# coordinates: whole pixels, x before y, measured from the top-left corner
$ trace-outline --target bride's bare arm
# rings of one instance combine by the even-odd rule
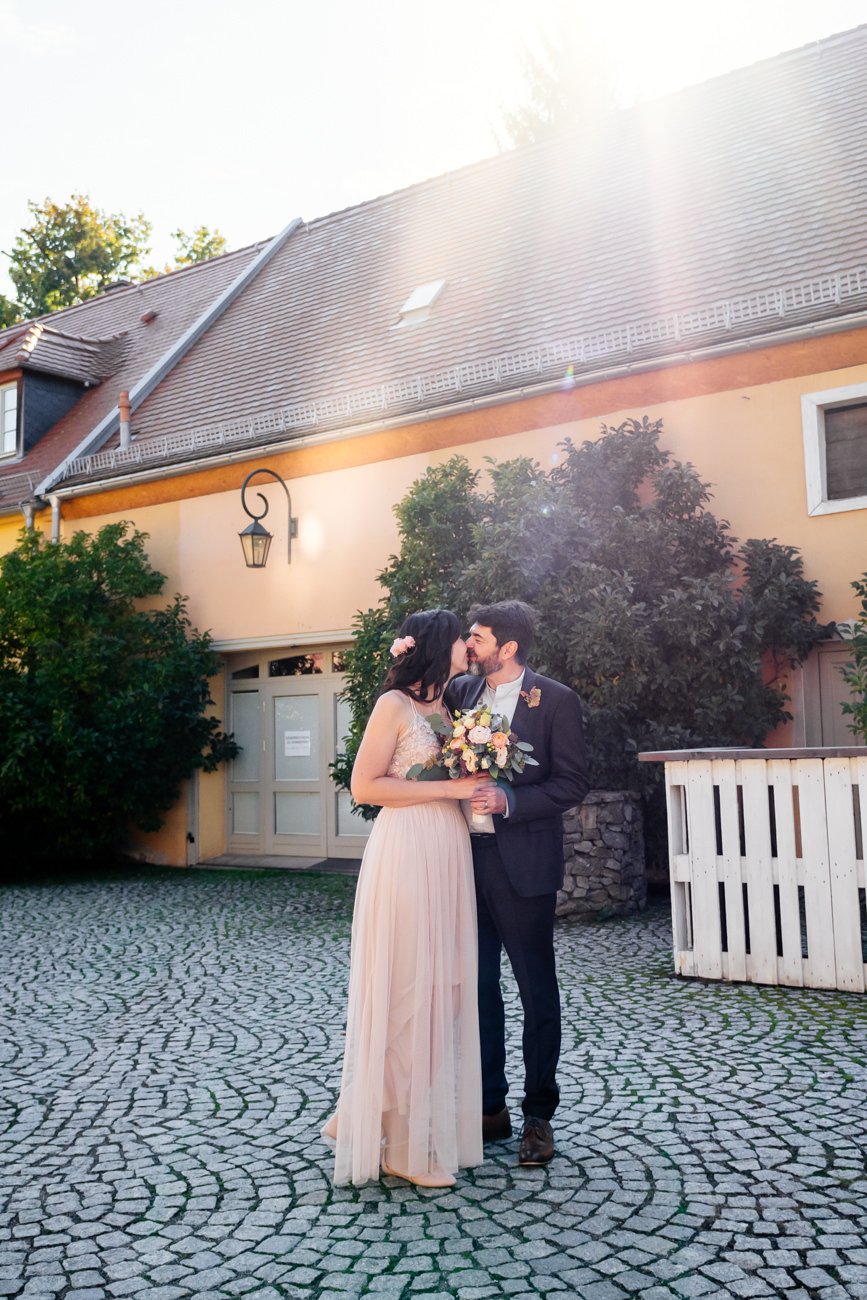
[[[354,764],[351,783],[352,795],[357,803],[389,807],[399,807],[434,801],[468,799],[479,784],[490,779],[486,777],[470,777],[431,782],[410,781],[386,775],[400,735],[407,723],[407,700],[396,692],[388,692],[378,700],[371,714]]]

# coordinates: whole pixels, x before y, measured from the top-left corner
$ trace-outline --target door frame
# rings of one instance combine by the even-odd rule
[[[232,762],[227,765],[225,808],[225,840],[227,852],[253,856],[297,858],[359,858],[363,852],[370,826],[360,821],[361,834],[340,833],[341,821],[349,815],[346,792],[339,792],[330,775],[329,763],[335,759],[341,739],[338,733],[338,698],[346,679],[338,661],[350,644],[323,642],[242,649],[226,654],[226,713],[228,729],[233,729],[233,694],[255,691],[258,697],[259,774],[255,782],[244,782],[244,792],[259,794],[258,833],[240,836],[233,829],[233,803],[239,782],[233,781]],[[276,796],[280,793],[303,792],[306,779],[283,786],[276,776],[275,699],[309,694],[317,695],[320,762],[318,778],[309,778],[311,793],[320,793],[319,835],[313,836],[279,834],[276,829]],[[293,659],[317,662],[317,670],[271,675],[271,664]],[[246,671],[244,678],[234,675]]]

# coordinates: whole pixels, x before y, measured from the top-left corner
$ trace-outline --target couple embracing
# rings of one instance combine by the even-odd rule
[[[457,1169],[482,1163],[483,1143],[511,1137],[505,1066],[505,1016],[500,984],[501,954],[507,952],[523,1006],[524,1098],[519,1163],[543,1166],[555,1155],[551,1123],[559,1098],[556,1075],[560,1046],[560,1004],[553,945],[555,899],[563,878],[562,812],[580,803],[589,788],[578,699],[568,687],[533,672],[526,662],[533,635],[533,611],[520,601],[506,601],[473,609],[471,630],[465,643],[455,615],[443,609],[408,616],[392,648],[394,659],[368,723],[353,770],[352,793],[357,802],[381,806],[361,865],[354,911],[345,1054],[338,1107],[322,1131],[335,1148],[335,1183],[359,1183],[390,1173],[422,1187],[451,1187]],[[429,715],[479,706],[505,716],[519,740],[532,745],[534,762],[505,786],[482,774],[432,782],[407,780],[407,771],[439,753],[441,742],[428,721]]]

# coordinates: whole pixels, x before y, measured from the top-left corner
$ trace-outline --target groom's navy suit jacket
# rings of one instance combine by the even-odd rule
[[[563,884],[563,812],[581,803],[590,788],[579,699],[571,689],[526,667],[521,692],[511,725],[518,738],[533,745],[532,756],[539,764],[514,775],[513,783],[500,782],[508,800],[509,816],[495,815],[493,820],[500,856],[512,887],[519,896],[530,897],[557,891]],[[485,677],[466,674],[455,678],[446,689],[445,702],[450,710],[474,708],[485,687]],[[535,687],[541,691],[537,707],[530,707],[526,697]]]

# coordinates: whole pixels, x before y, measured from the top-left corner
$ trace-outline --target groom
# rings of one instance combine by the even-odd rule
[[[534,633],[534,611],[521,601],[504,601],[472,609],[468,648],[470,673],[453,679],[446,692],[448,708],[470,709],[481,703],[506,716],[518,738],[531,744],[537,764],[515,774],[513,784],[484,785],[473,799],[470,822],[477,901],[479,941],[479,1004],[483,1089],[483,1137],[486,1142],[508,1138],[512,1131],[506,1100],[508,1085],[505,1073],[505,1016],[500,984],[501,952],[505,949],[517,982],[524,1015],[523,1042],[525,1089],[519,1159],[521,1165],[546,1165],[555,1154],[551,1121],[560,1097],[556,1077],[561,1038],[560,1005],[553,944],[554,915],[557,892],[563,882],[563,812],[581,802],[589,788],[579,702],[571,688],[534,672],[525,662]]]

